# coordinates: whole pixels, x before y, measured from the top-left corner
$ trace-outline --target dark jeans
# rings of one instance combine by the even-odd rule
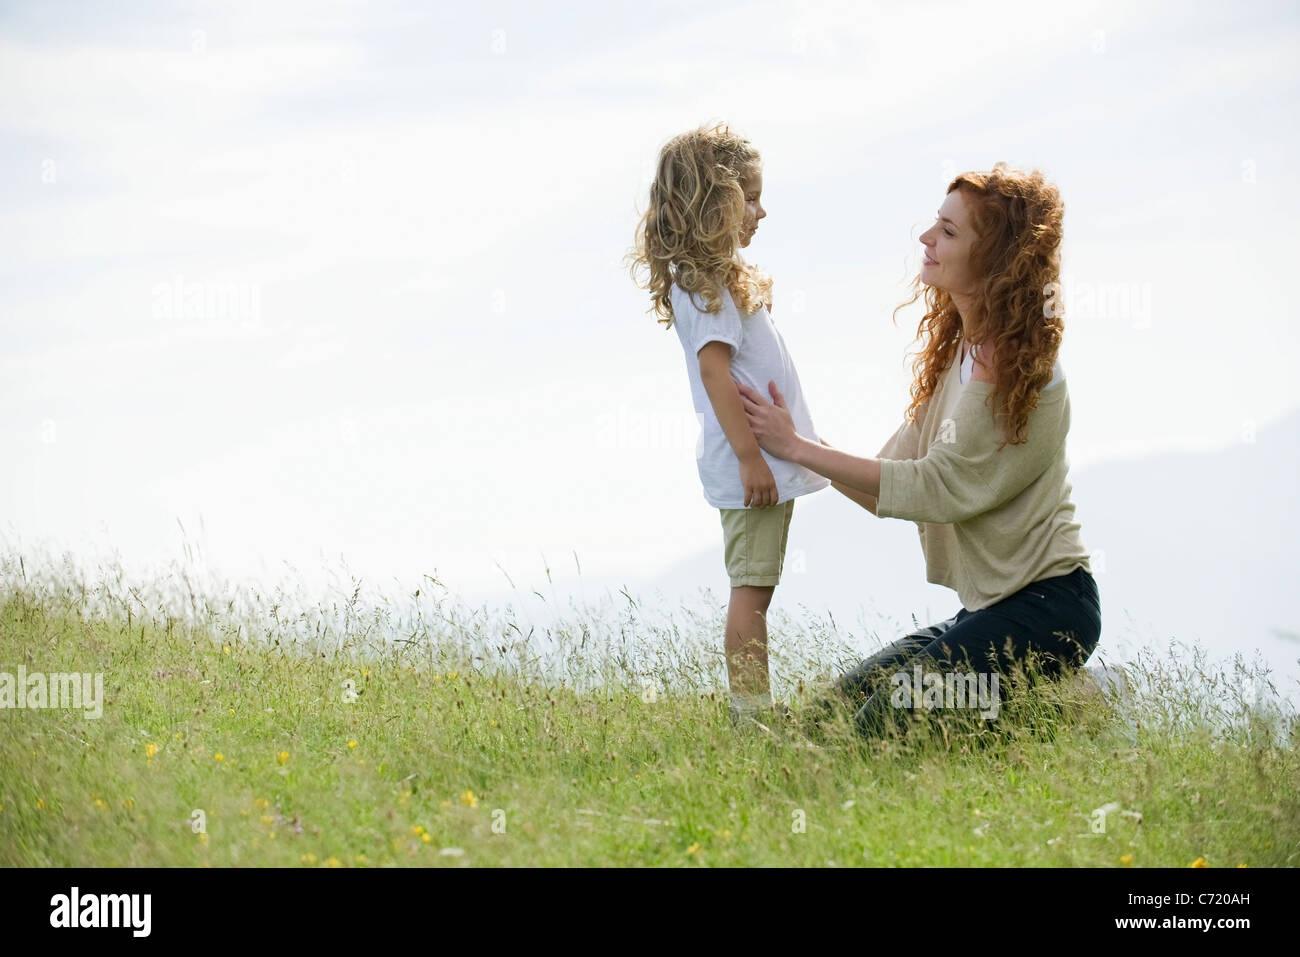
[[[894,692],[905,680],[894,676],[906,673],[908,688],[914,684],[915,666],[921,665],[924,673],[959,673],[1008,674],[1016,663],[1025,663],[1031,650],[1035,653],[1040,676],[1055,677],[1068,670],[1082,666],[1098,645],[1101,628],[1099,592],[1095,578],[1080,566],[1069,574],[1037,580],[989,607],[973,612],[961,608],[954,617],[907,634],[840,677],[835,689],[857,708],[853,723],[866,736],[877,736],[911,715],[907,698]],[[828,702],[822,702],[822,713],[829,712]]]

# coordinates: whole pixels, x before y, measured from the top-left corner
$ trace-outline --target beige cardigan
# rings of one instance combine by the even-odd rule
[[[1002,437],[986,400],[995,386],[990,382],[959,382],[959,363],[954,361],[941,377],[932,396],[918,411],[917,423],[904,423],[877,454],[882,466],[876,515],[914,521],[918,527],[929,582],[955,589],[965,609],[975,611],[993,604],[1036,580],[1067,574],[1081,565],[1091,573],[1089,553],[1080,537],[1081,525],[1076,521],[1065,446],[1070,420],[1068,381],[1043,391],[1028,419],[1026,443],[997,448]]]

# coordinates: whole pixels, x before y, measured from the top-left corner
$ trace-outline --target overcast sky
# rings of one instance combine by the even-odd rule
[[[696,429],[678,337],[657,324],[622,266],[658,149],[669,136],[714,117],[733,121],[763,152],[766,219],[746,254],[776,278],[774,317],[792,353],[817,430],[839,448],[870,456],[896,428],[907,402],[916,307],[890,321],[949,178],[1000,161],[1044,169],[1065,197],[1066,333],[1061,357],[1072,399],[1071,466],[1245,442],[1300,402],[1293,278],[1300,248],[1296,109],[1300,19],[1293,4],[1082,3],[914,4],[807,3],[582,5],[313,3],[6,4],[0,11],[0,188],[7,226],[0,235],[0,424],[9,458],[0,474],[0,530],[8,540],[76,550],[117,549],[129,565],[179,557],[183,528],[211,566],[237,576],[294,565],[307,577],[338,557],[373,578],[437,576],[464,592],[501,585],[504,568],[521,583],[574,572],[646,576],[703,547],[722,548],[717,513],[703,500],[694,460]],[[1191,475],[1211,509],[1231,508],[1232,493],[1210,475]],[[1295,475],[1277,475],[1278,496],[1294,496]]]

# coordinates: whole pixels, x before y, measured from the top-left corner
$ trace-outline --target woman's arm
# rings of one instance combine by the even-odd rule
[[[832,487],[873,514],[876,513],[877,498],[844,485],[832,480]],[[821,443],[829,448],[834,448],[821,437]]]
[[[750,427],[759,445],[770,454],[802,466],[858,492],[877,498],[880,493],[880,459],[856,457],[832,448],[820,442],[807,439],[797,433],[783,397],[773,381],[768,383],[774,402],[769,402],[752,389],[738,382],[735,386],[740,393]]]
[[[876,514],[877,498],[852,489],[837,482],[833,481],[831,486],[873,514]]]
[[[857,457],[818,442],[813,442],[794,433],[794,439],[789,445],[788,454],[779,456],[832,480],[833,485],[837,483],[876,499],[880,496],[880,459]]]

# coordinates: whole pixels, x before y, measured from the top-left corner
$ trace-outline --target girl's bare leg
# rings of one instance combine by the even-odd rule
[[[769,681],[766,614],[776,586],[739,586],[732,588],[727,617],[725,645],[730,690],[733,696],[749,696],[769,693]]]

